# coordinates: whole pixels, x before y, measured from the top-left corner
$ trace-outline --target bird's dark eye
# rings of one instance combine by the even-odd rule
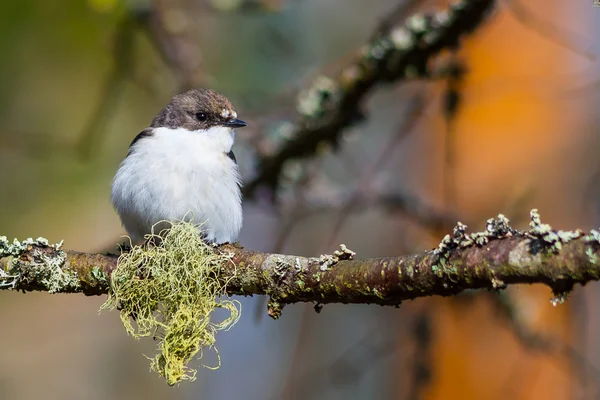
[[[203,122],[204,120],[205,122],[207,118],[205,113],[197,113],[196,116],[197,120]]]

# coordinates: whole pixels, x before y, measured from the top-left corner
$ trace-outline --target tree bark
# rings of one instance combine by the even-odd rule
[[[581,231],[557,231],[540,222],[538,214],[534,209],[530,229],[525,231],[513,230],[503,216],[488,220],[486,231],[466,234],[466,226],[459,223],[452,233],[444,238],[437,249],[404,256],[361,259],[354,259],[353,253],[342,245],[342,250],[319,257],[304,257],[256,252],[231,244],[221,246],[215,250],[232,254],[233,263],[224,263],[218,277],[227,283],[227,293],[231,295],[266,295],[270,297],[268,313],[275,318],[279,316],[284,305],[297,302],[315,302],[317,309],[324,303],[355,303],[399,306],[402,301],[433,295],[449,296],[471,289],[499,290],[511,284],[543,283],[553,290],[555,304],[563,301],[575,284],[583,284],[600,279],[600,232],[593,230],[586,234]],[[40,290],[55,293],[83,293],[87,295],[108,294],[111,273],[117,267],[118,255],[95,254],[64,250],[41,239],[10,243],[4,238],[0,238],[0,288],[24,291]]]

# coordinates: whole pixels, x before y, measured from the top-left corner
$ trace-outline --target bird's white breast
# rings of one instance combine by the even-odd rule
[[[218,243],[231,242],[236,240],[242,225],[242,215],[240,181],[237,165],[227,155],[233,144],[233,131],[225,127],[215,127],[207,130],[191,131],[184,129],[155,128],[152,135],[138,140],[132,147],[130,153],[122,163],[113,181],[112,194],[112,201],[127,231],[134,241],[139,241],[158,222],[163,220],[176,221],[185,219],[204,224],[201,229],[205,231],[207,240]]]

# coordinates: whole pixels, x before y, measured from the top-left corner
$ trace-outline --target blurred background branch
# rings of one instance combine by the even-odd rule
[[[404,79],[413,79],[430,75],[428,64],[431,58],[445,49],[451,49],[457,46],[460,38],[476,29],[495,5],[493,0],[460,0],[449,9],[430,15],[415,14],[407,20],[397,24],[392,24],[386,18],[374,39],[364,45],[357,59],[345,67],[334,79],[324,76],[319,76],[310,87],[300,93],[298,100],[298,110],[301,115],[299,122],[291,130],[290,137],[278,150],[259,161],[257,175],[244,186],[244,194],[251,197],[258,186],[265,185],[276,191],[281,172],[285,163],[291,160],[313,155],[318,148],[326,144],[334,148],[338,146],[341,132],[365,117],[365,113],[361,106],[363,99],[377,84],[394,82]]]
[[[131,13],[125,13],[117,26],[113,41],[113,52],[114,66],[104,86],[104,91],[98,101],[98,107],[90,119],[80,138],[78,149],[81,156],[85,159],[89,159],[101,143],[106,125],[119,107],[120,99],[124,86],[131,77],[134,69],[135,59],[135,52],[134,45],[135,33],[138,26],[138,15]]]

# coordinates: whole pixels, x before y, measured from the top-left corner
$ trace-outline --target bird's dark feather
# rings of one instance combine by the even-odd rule
[[[229,157],[236,165],[237,163],[237,162],[234,152],[231,150],[230,152],[226,153],[227,157]]]
[[[128,156],[132,151],[133,145],[141,139],[148,137],[151,137],[153,134],[153,130],[152,128],[148,128],[143,130],[135,136],[129,147]]]

